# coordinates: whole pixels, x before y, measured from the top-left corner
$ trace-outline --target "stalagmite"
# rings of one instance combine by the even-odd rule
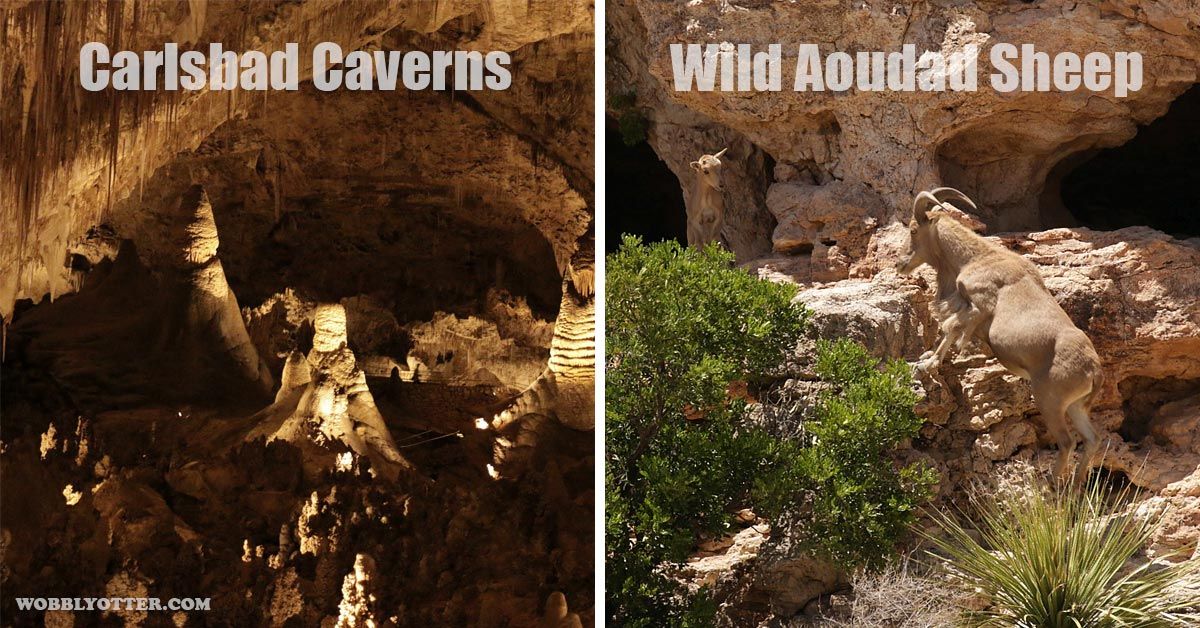
[[[556,591],[551,593],[547,599],[540,628],[573,628],[582,626],[581,617],[576,613],[570,613],[565,596],[562,592]]]
[[[336,628],[353,628],[379,625],[376,616],[376,600],[372,583],[376,568],[375,562],[370,556],[357,553],[352,571],[345,577],[342,588],[343,599],[339,604],[339,616],[336,624]]]
[[[273,378],[250,339],[235,296],[228,284],[222,264],[217,254],[219,239],[211,205],[203,186],[193,185],[183,196],[179,210],[188,216],[180,244],[180,252],[174,263],[183,294],[181,307],[184,348],[188,358],[195,359],[204,354],[217,354],[230,358],[241,377],[255,384],[265,392],[273,387]]]
[[[311,380],[310,370],[304,354],[294,349],[286,359],[280,379],[280,386],[275,399],[276,403],[280,403],[292,392],[299,388],[307,385]]]
[[[575,429],[588,430],[594,428],[595,346],[594,252],[594,241],[590,233],[581,237],[564,273],[559,314],[555,323],[548,367],[540,377],[492,419],[492,426],[500,430],[527,415],[554,416],[561,423]]]
[[[345,309],[339,304],[321,304],[315,308],[313,315],[313,347],[306,358],[294,350],[285,363],[276,402],[260,414],[259,426],[247,436],[248,441],[264,436],[271,440],[280,439],[306,448],[311,444],[323,449],[340,442],[358,455],[368,458],[376,471],[388,479],[395,479],[400,470],[412,467],[400,453],[368,388],[365,374],[358,366],[354,355],[347,345]],[[334,466],[334,457],[329,457],[327,465],[318,465],[317,469]]]

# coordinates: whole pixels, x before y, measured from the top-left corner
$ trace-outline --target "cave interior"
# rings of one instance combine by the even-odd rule
[[[118,186],[97,219],[73,238],[62,263],[71,291],[19,298],[6,320],[2,373],[5,590],[56,596],[102,595],[207,596],[213,598],[211,621],[233,625],[313,625],[348,612],[395,625],[533,624],[556,592],[587,618],[593,602],[593,435],[546,419],[501,430],[479,425],[537,379],[546,367],[568,258],[590,240],[590,97],[545,97],[545,83],[565,92],[591,90],[591,34],[569,32],[514,49],[518,80],[505,94],[320,92],[306,80],[297,91],[244,97],[215,112],[185,100],[169,104],[181,123],[124,109],[116,138],[107,129],[73,129],[74,143],[100,137],[98,150],[149,154],[181,132],[187,116],[220,118],[192,145],[156,165],[114,161],[119,176],[140,168],[134,185]],[[452,49],[479,35],[485,16],[467,15],[426,34],[398,27],[373,36],[384,49]],[[287,19],[259,7],[215,6],[208,13],[209,32],[229,21]],[[346,585],[369,580],[370,601],[348,599]],[[18,123],[6,98],[4,124]],[[58,200],[47,189],[29,203]],[[47,620],[24,613],[16,623]],[[14,617],[10,594],[2,614]],[[59,126],[88,122],[68,116]]]
[[[1194,85],[1173,101],[1165,115],[1140,128],[1131,140],[1114,148],[1086,151],[1066,160],[1052,172],[1051,179],[1058,179],[1062,205],[1079,225],[1098,230],[1113,230],[1136,225],[1148,226],[1182,239],[1200,236],[1200,98],[1200,85]]]
[[[644,242],[674,240],[686,245],[686,211],[681,182],[644,139],[630,145],[622,135],[616,121],[609,119],[606,128],[607,173],[605,188],[607,205],[615,209],[606,214],[606,246],[610,252],[615,252],[626,234],[640,236]]]

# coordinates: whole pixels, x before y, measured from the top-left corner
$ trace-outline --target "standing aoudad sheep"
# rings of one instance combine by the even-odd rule
[[[690,167],[697,173],[687,211],[687,235],[688,245],[694,247],[702,247],[711,242],[720,242],[725,220],[725,209],[721,176],[722,165],[721,158],[728,149],[724,148],[717,153],[703,155],[697,160],[690,163]]]
[[[1099,437],[1089,417],[1089,404],[1103,381],[1100,360],[1088,336],[1074,324],[1046,287],[1038,269],[1024,257],[980,236],[950,216],[943,214],[929,216],[930,210],[952,200],[975,210],[975,204],[959,190],[944,187],[918,193],[914,202],[909,254],[898,263],[897,271],[908,275],[923,264],[929,264],[937,273],[937,295],[942,337],[937,347],[917,364],[922,371],[938,367],[954,342],[961,351],[974,337],[984,343],[1006,369],[1031,382],[1033,395],[1048,430],[1058,443],[1059,453],[1055,473],[1063,478],[1077,441],[1070,428],[1072,424],[1085,443],[1075,474],[1076,481],[1085,479],[1099,445]]]

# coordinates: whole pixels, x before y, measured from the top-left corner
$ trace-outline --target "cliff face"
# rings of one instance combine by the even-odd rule
[[[914,360],[935,341],[931,272],[912,279],[898,277],[892,268],[908,245],[907,225],[915,192],[941,185],[962,189],[981,207],[973,223],[1036,263],[1059,302],[1094,342],[1104,364],[1105,382],[1092,413],[1108,444],[1104,465],[1153,495],[1140,508],[1148,517],[1168,512],[1169,522],[1153,551],[1195,552],[1200,521],[1200,453],[1192,436],[1200,423],[1200,287],[1194,280],[1200,249],[1193,216],[1200,207],[1192,179],[1178,163],[1195,163],[1200,17],[1192,2],[973,2],[895,3],[828,1],[783,3],[626,0],[609,4],[608,91],[625,97],[608,105],[614,126],[642,120],[648,143],[678,178],[685,202],[693,179],[687,162],[725,146],[726,237],[742,265],[766,278],[799,284],[820,335],[846,335],[864,342],[876,355]],[[976,92],[793,92],[787,79],[780,93],[674,92],[668,46],[673,43],[749,43],[757,50],[782,42],[785,68],[794,68],[796,44],[817,43],[822,51],[897,51],[905,44],[950,54],[974,43],[982,48],[980,87]],[[927,424],[909,455],[929,461],[942,473],[941,498],[957,497],[973,480],[1002,478],[1014,466],[1046,467],[1054,452],[1024,383],[974,348],[930,376],[920,375]],[[1030,43],[1043,52],[1141,51],[1145,62],[1143,87],[1123,99],[1108,92],[997,92],[987,83],[989,50],[996,42]],[[784,537],[763,544],[771,560],[758,560],[737,540],[725,559],[738,566],[719,579],[733,601],[729,611],[762,617],[763,599],[778,601],[770,585],[781,577],[836,588],[822,568],[774,560]],[[805,601],[787,600],[785,615],[802,610]]]
[[[555,614],[592,618],[592,435],[550,421],[504,430],[476,427],[546,369],[567,266],[593,222],[592,110],[593,12],[587,2],[16,2],[0,8],[0,287],[5,338],[3,380],[3,589],[41,595],[211,596],[212,612],[170,620],[244,625],[537,625],[550,598]],[[86,92],[78,85],[78,46],[96,39],[115,49],[155,50],[168,40],[186,47],[273,51],[296,41],[302,62],[300,89],[290,92]],[[512,53],[512,88],[494,92],[321,92],[310,83],[309,50],[323,40],[350,50],[502,50]],[[68,613],[17,613],[10,595],[2,612],[20,625],[69,620]],[[112,618],[157,626],[164,617],[134,612]]]
[[[1120,145],[1133,137],[1137,127],[1163,115],[1171,101],[1196,82],[1199,47],[1194,6],[1187,2],[1146,3],[1000,2],[936,3],[920,5],[840,2],[758,3],[638,1],[613,2],[607,36],[609,93],[633,95],[637,109],[650,120],[649,142],[677,175],[687,181],[687,163],[701,154],[729,144],[733,162],[743,162],[743,172],[730,175],[732,216],[741,220],[727,231],[736,252],[748,259],[760,253],[776,219],[775,250],[816,247],[843,236],[835,224],[816,226],[824,220],[790,212],[785,194],[766,195],[772,185],[823,186],[835,181],[851,190],[860,184],[881,197],[870,203],[887,208],[888,218],[905,209],[913,193],[939,183],[963,189],[985,209],[984,220],[996,231],[1063,225],[1060,209],[1041,199],[1056,165],[1094,149]],[[796,64],[795,45],[814,43],[823,51],[899,51],[903,44],[951,55],[972,43],[982,48],[980,89],[974,92],[793,92],[790,83],[776,93],[673,91],[669,46],[674,43],[748,43],[758,52],[771,43],[784,43],[785,77]],[[1030,43],[1042,51],[1140,51],[1145,59],[1144,87],[1125,98],[1085,91],[1000,93],[989,87],[987,55],[995,42]],[[759,173],[764,153],[775,163],[770,172]]]

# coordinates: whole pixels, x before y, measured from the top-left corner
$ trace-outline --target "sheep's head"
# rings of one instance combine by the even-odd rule
[[[723,191],[720,175],[722,165],[721,158],[727,150],[727,147],[715,154],[707,154],[703,155],[696,161],[690,163],[691,168],[697,172],[702,182],[706,185],[718,191]]]
[[[898,273],[908,275],[924,264],[931,264],[935,258],[938,245],[937,240],[936,219],[929,216],[929,210],[949,200],[960,201],[973,210],[977,207],[964,193],[952,188],[943,187],[928,191],[922,191],[915,198],[913,208],[913,217],[909,224],[910,238],[910,246],[908,254],[901,258],[896,267]]]

